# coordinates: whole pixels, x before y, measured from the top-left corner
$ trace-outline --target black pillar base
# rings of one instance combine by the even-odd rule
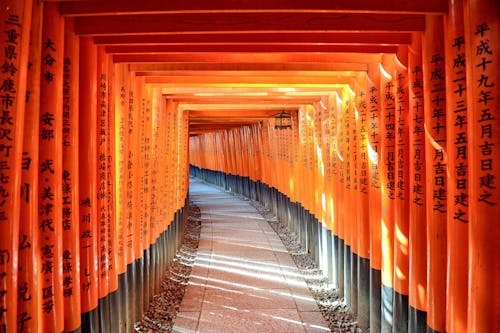
[[[370,333],[379,333],[381,330],[381,271],[371,268],[370,271]]]
[[[409,300],[408,295],[404,295],[394,291],[393,306],[393,332],[399,332],[404,333],[408,332],[408,304]]]
[[[408,329],[409,333],[425,333],[426,331],[427,326],[426,321],[427,314],[425,311],[419,310],[411,306],[409,306],[409,320]]]
[[[86,312],[81,314],[81,318],[82,322],[81,327],[82,332],[87,332],[98,333],[100,332],[99,321],[99,312],[97,308],[93,310],[88,312]]]
[[[358,322],[359,326],[363,329],[368,329],[370,322],[370,264],[369,259],[358,257],[358,268],[357,272],[358,288]]]

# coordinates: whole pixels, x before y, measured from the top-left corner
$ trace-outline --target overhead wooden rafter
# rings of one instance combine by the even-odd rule
[[[390,1],[386,0],[338,0],[334,1],[328,0],[295,1],[285,0],[230,0],[216,1],[194,0],[175,1],[153,0],[144,1],[128,0],[115,0],[99,1],[94,0],[81,2],[62,2],[60,12],[64,15],[96,15],[129,14],[175,13],[196,12],[316,12],[339,13],[353,12],[370,13],[391,13],[444,14],[448,7],[448,1],[442,0],[400,1],[394,0]]]

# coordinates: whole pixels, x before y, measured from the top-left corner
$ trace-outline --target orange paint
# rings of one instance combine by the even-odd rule
[[[118,287],[117,262],[117,248],[119,240],[117,239],[116,212],[116,194],[115,190],[116,172],[116,168],[115,131],[115,106],[114,101],[115,97],[114,80],[115,73],[111,55],[107,55],[108,67],[108,128],[109,138],[107,142],[108,167],[107,178],[108,206],[110,207],[109,211],[108,220],[109,225],[108,230],[108,248],[110,249],[108,271],[108,287],[110,293],[115,291]]]
[[[428,302],[427,315],[427,323],[433,329],[439,331],[446,331],[446,245],[447,191],[446,121],[445,70],[443,21],[441,17],[426,17],[426,30],[423,41],[423,55],[424,105],[426,172],[427,188],[426,186],[427,218],[427,298]]]
[[[136,77],[134,73],[130,73],[130,85],[129,116],[134,125],[131,135],[131,161],[132,165],[131,172],[131,188],[133,193],[132,204],[132,212],[133,236],[130,237],[134,248],[134,260],[141,258],[144,250],[142,246],[143,242],[142,217],[143,212],[140,203],[140,192],[136,189],[140,188],[140,132],[141,112],[142,88],[142,80]]]
[[[62,263],[62,248],[63,244],[62,229],[62,194],[60,190],[62,186],[63,164],[62,145],[63,141],[62,134],[63,120],[61,116],[63,101],[63,89],[64,21],[58,13],[58,4],[44,4],[43,15],[42,40],[42,57],[40,97],[40,121],[39,160],[40,164],[39,177],[39,218],[40,252],[42,303],[42,325],[44,331],[61,332],[64,328],[63,284],[59,283],[63,280]]]
[[[356,200],[357,204],[357,230],[356,235],[357,249],[357,253],[361,258],[370,259],[370,221],[369,217],[370,207],[369,195],[370,181],[369,154],[369,147],[368,149],[370,124],[369,119],[369,100],[367,92],[367,75],[363,73],[359,75],[356,81],[356,90],[357,94],[356,103],[356,107],[358,114],[358,120],[356,124],[357,128],[358,142],[357,168],[358,172],[358,191]]]
[[[409,185],[409,166],[411,160],[409,154],[409,102],[408,79],[408,52],[407,47],[402,47],[395,61],[396,95],[395,141],[396,145],[395,150],[396,173],[395,180],[394,226],[394,290],[403,295],[408,295],[409,291],[409,197],[410,190]]]
[[[356,122],[355,93],[350,86],[345,89],[345,94],[347,105],[345,117],[346,117],[345,129],[346,131],[346,150],[347,170],[346,174],[347,178],[346,197],[346,212],[349,212],[345,225],[346,239],[347,243],[351,248],[351,252],[357,253],[356,231],[357,229],[357,205],[356,201],[357,195],[357,147]]]
[[[62,282],[64,302],[64,331],[73,331],[80,327],[81,323],[80,271],[80,228],[79,223],[80,219],[79,210],[79,171],[78,148],[79,134],[78,130],[79,116],[78,108],[79,104],[78,96],[79,40],[74,33],[74,21],[68,18],[65,22],[64,47],[63,88],[62,116],[63,122],[62,143],[63,151],[62,198],[62,226],[63,240],[62,263],[63,278]]]
[[[337,127],[337,134],[339,137],[339,143],[338,147],[340,163],[339,164],[339,194],[338,198],[339,216],[338,223],[339,221],[339,238],[343,240],[346,244],[350,239],[348,236],[347,225],[348,223],[344,213],[339,212],[346,212],[347,205],[349,201],[346,188],[348,185],[347,163],[348,165],[347,142],[347,132],[345,126],[347,120],[346,111],[347,113],[346,96],[347,92],[343,88],[342,96],[338,110],[339,113]]]
[[[330,196],[331,196],[330,204],[331,212],[331,221],[333,233],[337,236],[339,236],[339,222],[340,217],[339,210],[339,203],[338,199],[339,195],[339,176],[340,172],[339,145],[338,126],[339,105],[337,93],[333,93],[329,98],[330,110],[330,130],[332,138],[330,145],[330,154],[332,174],[332,179],[329,187],[331,190]]]
[[[108,150],[110,138],[108,112],[108,89],[109,85],[108,76],[108,69],[109,65],[107,57],[105,56],[103,46],[97,47],[97,98],[96,102],[97,106],[96,133],[97,145],[97,149],[95,157],[97,161],[96,180],[97,178],[97,218],[99,229],[98,253],[99,267],[99,298],[107,297],[109,284],[109,269],[113,263],[110,260],[110,250],[109,246],[110,238],[110,199],[108,187],[109,177],[109,150]]]
[[[468,184],[470,180],[468,176],[468,151],[467,128],[466,73],[465,42],[463,20],[463,1],[459,0],[449,3],[449,13],[445,20],[446,35],[445,42],[447,101],[447,149],[449,156],[448,162],[447,243],[447,266],[446,321],[446,332],[467,333],[468,279],[468,241],[469,199]]]
[[[500,299],[495,296],[500,294],[500,266],[497,261],[500,256],[500,229],[496,222],[500,213],[500,187],[498,183],[500,176],[499,172],[500,160],[500,136],[498,132],[500,125],[499,109],[500,75],[498,56],[500,49],[500,5],[498,1],[492,0],[481,1],[472,0],[464,2],[464,8],[467,69],[467,116],[469,147],[468,156],[470,180],[469,205],[469,261],[468,274],[469,278],[468,291],[469,298],[468,309],[468,332],[500,332]]]
[[[97,144],[96,130],[97,120],[97,79],[97,51],[90,37],[80,37],[79,72],[79,164],[80,228],[80,260],[82,313],[96,309],[98,300],[98,252],[97,248],[98,240],[97,203],[97,162],[96,158]]]
[[[396,143],[395,138],[396,132],[395,128],[396,108],[396,82],[394,64],[395,60],[393,56],[384,56],[383,63],[380,67],[381,109],[381,119],[380,121],[382,132],[381,140],[380,169],[382,197],[381,227],[382,263],[382,284],[393,289],[394,257],[393,245],[394,241],[394,209],[396,194],[396,166],[397,162],[395,148]]]
[[[127,216],[128,212],[127,203],[127,177],[128,135],[126,127],[128,113],[127,106],[127,87],[126,66],[122,64],[115,64],[114,89],[115,93],[114,100],[115,127],[114,136],[115,134],[116,167],[115,182],[115,193],[116,200],[115,211],[117,246],[117,255],[116,268],[117,274],[123,274],[126,270],[128,251],[126,233]]]
[[[40,274],[40,268],[38,262],[39,251],[38,218],[39,207],[38,202],[38,181],[39,149],[38,145],[39,133],[40,74],[41,66],[41,59],[38,52],[41,48],[42,43],[41,34],[43,7],[39,4],[33,6],[29,59],[32,65],[28,71],[27,86],[29,97],[26,101],[26,110],[23,135],[21,194],[19,231],[18,276],[17,315],[17,332],[34,332],[42,330],[40,317],[42,313],[41,304],[41,296],[39,292]]]
[[[421,232],[426,229],[426,189],[425,154],[424,101],[423,78],[421,44],[421,33],[414,33],[412,45],[408,48],[409,86],[409,155],[411,163],[409,167],[409,186],[410,190],[409,197],[410,202],[409,213],[409,304],[416,309],[423,311],[427,311],[427,257],[426,232]]]
[[[381,181],[380,168],[381,160],[380,153],[381,137],[382,133],[381,128],[381,114],[380,71],[379,65],[375,63],[369,65],[367,84],[368,84],[368,111],[370,128],[368,132],[368,155],[370,175],[369,197],[370,209],[369,217],[370,221],[370,264],[373,269],[381,270],[382,266],[381,241],[381,211],[382,207],[381,200]]]
[[[0,26],[2,31],[7,32],[2,41],[2,49],[9,50],[2,55],[1,61],[8,64],[8,70],[4,71],[0,76],[3,82],[8,81],[9,87],[2,98],[2,113],[8,120],[2,127],[2,135],[0,143],[4,148],[0,155],[0,162],[3,166],[0,174],[3,180],[0,189],[2,196],[0,203],[0,277],[0,311],[0,329],[7,331],[16,331],[17,316],[18,264],[20,203],[22,147],[25,107],[24,99],[26,94],[28,58],[32,9],[32,1],[5,1],[0,16]],[[13,53],[18,54],[15,58]]]

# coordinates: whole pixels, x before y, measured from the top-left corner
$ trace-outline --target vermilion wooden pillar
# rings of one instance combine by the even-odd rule
[[[344,110],[343,93],[338,94],[337,109],[337,133],[338,143],[337,147],[338,165],[338,211],[339,211],[337,223],[338,225],[338,235],[339,239],[337,256],[338,260],[339,296],[344,297],[346,292],[344,260],[345,236],[344,230],[345,218],[345,214],[339,213],[344,211],[345,211],[345,185],[346,181],[345,170],[346,159],[345,148],[345,133],[343,127],[344,121]]]
[[[393,316],[394,320],[393,327],[394,331],[403,333],[408,331],[408,300],[409,252],[409,165],[410,161],[409,154],[409,103],[408,80],[408,48],[405,46],[400,46],[395,61],[395,68],[394,75],[396,79],[395,110],[395,168],[396,172],[395,179],[394,231],[394,297],[393,301],[394,307],[394,312]]]
[[[500,113],[500,63],[498,55],[500,50],[500,2],[493,0],[478,1],[474,0],[464,1],[465,17],[465,33],[467,66],[468,134],[469,145],[468,154],[470,182],[469,187],[469,275],[468,332],[500,332],[500,297],[500,267],[498,263],[500,256],[500,229],[497,221],[500,214]]]
[[[394,265],[394,209],[396,194],[396,154],[395,150],[396,138],[396,131],[395,127],[396,115],[396,85],[394,56],[384,56],[380,69],[381,73],[380,78],[381,100],[381,140],[380,167],[382,199],[381,228],[382,262],[382,295],[381,332],[392,332],[393,320],[393,299],[394,287],[393,283]]]
[[[330,145],[331,181],[328,186],[330,193],[330,202],[329,204],[331,212],[331,226],[334,237],[332,246],[333,268],[333,276],[335,287],[341,290],[340,286],[339,265],[339,223],[338,225],[339,213],[338,199],[339,193],[338,191],[339,187],[339,155],[338,146],[339,142],[338,135],[338,126],[337,128],[338,118],[339,98],[336,93],[331,94],[329,98],[330,112],[329,111],[330,133],[331,138]]]
[[[42,59],[41,72],[40,103],[39,180],[39,222],[41,281],[40,286],[42,293],[42,326],[44,331],[61,332],[64,328],[64,318],[63,287],[62,254],[63,239],[62,234],[62,191],[63,162],[62,150],[63,146],[62,133],[63,121],[62,114],[63,98],[64,28],[64,21],[58,12],[58,5],[54,3],[50,4],[46,3],[43,10],[42,45],[41,55]]]
[[[64,47],[63,88],[63,107],[62,111],[63,127],[62,143],[63,145],[62,208],[63,254],[62,258],[64,310],[65,310],[64,323],[64,331],[76,331],[81,325],[80,268],[80,244],[79,185],[79,153],[78,149],[79,135],[79,100],[78,96],[79,90],[79,39],[74,33],[74,19],[66,19],[65,24]]]
[[[2,5],[2,11],[0,15],[0,28],[4,33],[1,45],[4,52],[0,60],[8,66],[2,71],[0,78],[3,82],[2,101],[1,109],[4,121],[1,128],[0,144],[3,148],[0,152],[0,174],[1,178],[0,189],[0,301],[0,330],[11,331],[16,331],[17,313],[17,299],[18,283],[17,279],[18,267],[19,233],[21,168],[26,87],[32,7],[32,1],[4,1]]]
[[[120,275],[126,272],[127,258],[127,254],[128,250],[126,242],[127,206],[127,169],[128,139],[128,131],[126,130],[127,114],[127,86],[126,81],[125,64],[115,64],[115,78],[114,82],[115,96],[115,135],[118,139],[115,141],[116,157],[116,170],[115,185],[116,201],[115,218],[117,226],[117,274]]]
[[[342,211],[345,212],[343,220],[344,242],[344,282],[345,286],[344,293],[347,305],[352,309],[352,285],[351,274],[352,270],[351,263],[351,255],[352,251],[351,240],[352,228],[355,223],[356,216],[349,212],[354,212],[353,207],[352,198],[353,186],[352,181],[354,169],[352,161],[352,130],[355,126],[353,120],[353,116],[354,109],[352,104],[353,92],[349,87],[345,87],[342,92],[343,104],[342,126],[343,144],[343,157],[344,187],[344,198]]]
[[[447,92],[446,97],[448,170],[447,235],[447,264],[446,331],[452,333],[467,333],[468,277],[468,208],[469,202],[468,181],[468,153],[469,149],[467,135],[467,105],[466,96],[467,92],[465,46],[465,41],[463,23],[463,0],[449,1],[449,12],[445,19],[446,36],[445,40],[446,80]]]
[[[426,192],[425,153],[424,100],[421,40],[421,33],[413,33],[412,38],[412,43],[409,48],[409,57],[408,61],[409,73],[409,156],[411,161],[409,171],[409,198],[410,202],[409,213],[409,332],[422,332],[426,326],[427,297],[426,293],[427,283],[427,259],[426,232],[422,232],[426,229]]]
[[[21,202],[19,234],[18,277],[17,332],[36,332],[42,330],[42,322],[40,318],[42,313],[39,290],[40,278],[40,269],[38,263],[39,247],[38,224],[38,191],[39,139],[40,74],[41,70],[41,63],[40,52],[42,44],[41,33],[43,8],[42,4],[34,4],[32,14],[32,24],[30,40],[29,59],[31,65],[28,71],[27,85],[26,110],[24,124],[22,157]]]
[[[109,235],[108,240],[108,248],[110,248],[108,274],[109,278],[108,283],[109,292],[112,293],[116,291],[118,287],[117,264],[117,228],[115,219],[116,217],[116,194],[115,190],[116,166],[116,154],[115,143],[116,139],[115,132],[115,105],[114,103],[116,91],[113,83],[115,74],[112,55],[108,54],[107,55],[109,65],[108,68],[108,122],[109,126],[108,155],[108,167],[107,178],[108,204],[110,208],[110,212],[108,218],[108,222],[110,225],[108,231]],[[113,312],[113,308],[111,308],[111,312]]]
[[[445,324],[446,312],[446,239],[447,201],[446,130],[446,94],[443,21],[441,16],[426,16],[426,28],[423,41],[423,68],[424,90],[424,118],[426,135],[425,139],[427,195],[426,199],[427,205],[427,274],[428,278],[427,285],[428,306],[427,311],[427,322],[431,331],[445,332]]]
[[[135,81],[135,73],[129,72],[128,67],[124,69],[124,84],[126,115],[126,132],[127,142],[126,167],[126,232],[127,264],[127,287],[125,292],[127,300],[125,315],[125,326],[126,330],[131,330],[133,326],[135,316],[135,312],[138,307],[136,303],[136,291],[135,286],[137,279],[136,268],[137,264],[136,261],[139,251],[138,246],[140,234],[136,230],[138,218],[137,191],[136,187],[138,186],[137,179],[138,166],[136,154],[137,153],[138,123],[138,114],[136,110]]]
[[[368,155],[370,175],[369,200],[370,210],[369,216],[370,222],[370,324],[370,329],[374,332],[380,332],[381,326],[381,271],[382,267],[381,246],[381,186],[380,167],[381,159],[380,155],[381,135],[381,128],[380,71],[379,64],[368,64],[368,76],[367,85],[368,107],[369,126],[368,135]]]
[[[367,74],[363,73],[357,77],[357,101],[356,106],[358,113],[357,129],[358,139],[358,153],[357,157],[358,173],[358,191],[356,200],[357,204],[357,227],[356,236],[358,255],[357,279],[358,281],[358,321],[360,326],[365,329],[369,327],[370,313],[370,286],[369,282],[370,270],[370,234],[369,230],[370,226],[369,213],[370,209],[369,200],[370,176],[369,159],[369,132],[370,128],[368,103],[369,101],[367,91]]]
[[[80,263],[82,311],[82,330],[92,331],[98,329],[99,324],[96,310],[98,303],[98,251],[97,247],[98,241],[97,198],[97,162],[96,158],[97,140],[96,124],[97,118],[97,50],[90,37],[80,37],[79,65],[79,167],[80,241]]]

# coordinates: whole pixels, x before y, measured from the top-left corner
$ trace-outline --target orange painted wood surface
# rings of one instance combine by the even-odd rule
[[[403,295],[409,295],[409,213],[409,195],[410,191],[409,184],[409,166],[411,160],[409,154],[409,102],[408,79],[408,51],[407,47],[402,47],[395,60],[395,69],[394,74],[396,79],[395,108],[395,172],[395,193],[394,216],[394,290]]]
[[[395,61],[394,56],[388,56],[383,58],[383,62],[380,67],[381,111],[381,117],[380,121],[382,132],[381,139],[380,152],[381,198],[382,204],[381,219],[382,273],[382,283],[388,287],[393,288],[394,261],[394,211],[396,195],[396,158],[395,154],[396,136],[395,122],[396,114],[396,90]]]
[[[80,232],[80,260],[82,312],[89,312],[97,307],[98,297],[98,249],[97,194],[97,162],[96,158],[97,146],[97,102],[97,50],[89,37],[80,37],[79,66],[79,148],[79,168]]]
[[[32,26],[30,38],[31,47],[29,51],[29,61],[31,65],[27,74],[27,92],[29,96],[26,100],[26,111],[24,123],[21,173],[21,194],[19,236],[18,272],[17,325],[17,332],[34,332],[42,330],[41,311],[41,296],[39,292],[40,278],[40,269],[38,263],[40,249],[39,245],[38,216],[39,208],[37,191],[39,180],[38,174],[39,156],[39,115],[41,59],[37,51],[41,49],[42,41],[42,22],[43,8],[41,4],[34,4],[32,10]]]
[[[447,161],[446,150],[446,94],[444,46],[444,34],[443,19],[439,17],[426,17],[426,30],[423,40],[423,53],[424,107],[426,171],[427,188],[426,186],[427,220],[427,299],[428,303],[427,312],[427,323],[433,329],[439,331],[445,331],[446,305],[446,254],[447,184],[446,165]]]
[[[416,33],[408,50],[409,86],[409,154],[410,158],[409,179],[410,194],[409,227],[409,304],[414,308],[423,311],[427,310],[427,241],[427,235],[421,230],[426,230],[426,190],[427,186],[425,168],[425,138],[424,115],[424,90],[421,44],[421,33]]]
[[[469,209],[469,195],[468,184],[471,180],[468,175],[468,156],[467,119],[467,88],[463,5],[464,1],[455,1],[449,5],[450,11],[445,20],[446,33],[445,38],[446,76],[446,108],[448,167],[447,238],[446,328],[446,332],[467,332],[468,280],[468,231]]]
[[[62,113],[63,125],[62,136],[63,158],[62,191],[62,216],[63,246],[62,257],[64,312],[64,331],[73,331],[79,328],[81,323],[80,254],[80,218],[79,209],[80,205],[79,188],[79,153],[78,149],[79,133],[79,40],[74,33],[74,25],[72,19],[65,19],[64,45],[63,84],[63,94]]]
[[[63,122],[62,115],[63,95],[64,31],[64,20],[58,13],[57,4],[44,4],[43,13],[42,40],[42,56],[40,96],[40,115],[39,160],[40,164],[39,175],[39,221],[40,249],[41,279],[40,288],[42,292],[42,326],[44,331],[61,332],[64,328],[64,312],[63,285],[59,282],[63,279],[62,262],[63,245],[62,230],[62,216],[63,200],[61,191],[63,178]]]
[[[2,71],[1,76],[5,93],[2,96],[2,108],[3,120],[0,143],[3,148],[0,157],[2,183],[0,187],[1,197],[0,204],[0,254],[0,293],[0,329],[15,331],[17,322],[16,310],[17,306],[17,289],[19,238],[20,197],[22,151],[22,143],[25,109],[24,99],[26,94],[29,46],[32,9],[32,1],[6,1],[2,4],[5,8],[0,16],[0,27],[5,33],[4,39],[5,51],[1,59],[7,65]]]
[[[493,331],[500,331],[500,299],[491,295],[498,295],[500,291],[500,267],[497,263],[500,256],[500,230],[495,222],[499,212],[500,187],[496,184],[499,176],[500,153],[498,148],[500,144],[498,132],[500,118],[498,114],[499,104],[500,72],[498,56],[500,41],[500,19],[500,7],[497,1],[474,1],[464,1],[467,74],[467,106],[468,110],[467,117],[470,150],[468,155],[470,180],[469,202],[470,206],[469,223],[469,275],[468,332]]]

